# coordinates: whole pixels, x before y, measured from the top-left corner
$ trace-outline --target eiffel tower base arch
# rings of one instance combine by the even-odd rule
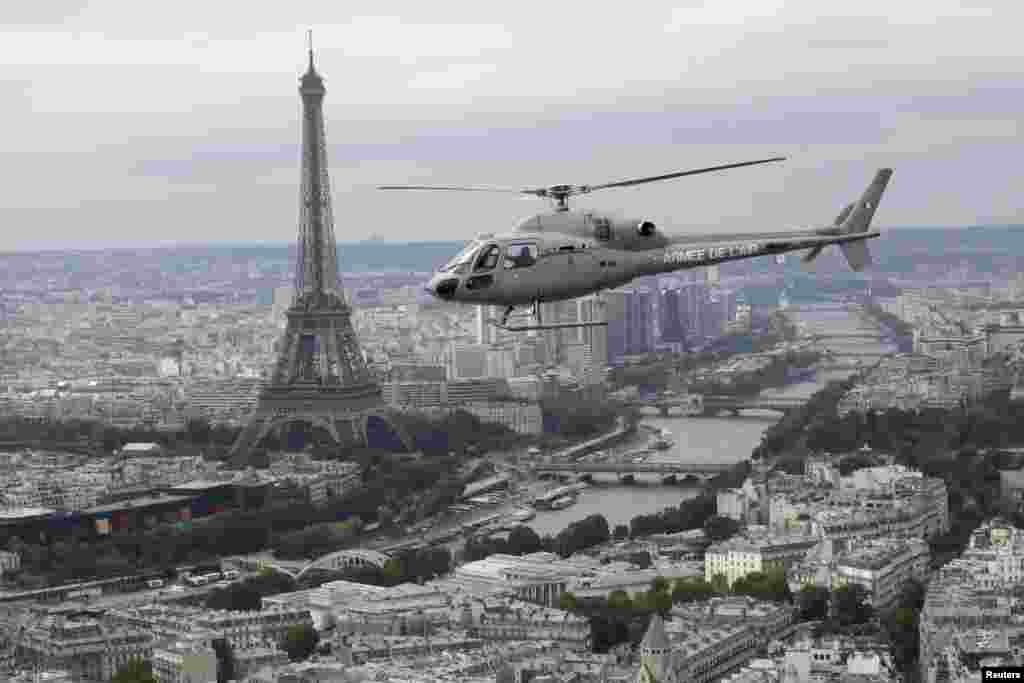
[[[356,412],[332,410],[327,406],[319,410],[307,408],[300,409],[288,408],[272,410],[260,405],[256,410],[234,444],[229,457],[233,464],[244,466],[248,463],[250,455],[271,434],[280,433],[291,424],[302,423],[323,429],[339,448],[369,447],[397,451],[414,452],[416,448],[414,440],[398,422],[392,418],[391,412],[383,405]],[[381,429],[389,433],[388,443],[381,443]]]

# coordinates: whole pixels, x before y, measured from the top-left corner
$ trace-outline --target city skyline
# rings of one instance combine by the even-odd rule
[[[676,232],[776,228],[829,221],[868,168],[892,165],[901,175],[878,219],[881,226],[1020,223],[1017,120],[1021,55],[1011,33],[1022,10],[1016,4],[976,9],[951,1],[930,6],[931,16],[873,2],[847,9],[851,16],[822,16],[799,2],[778,3],[745,13],[736,7],[646,5],[623,16],[610,10],[544,6],[543,13],[482,7],[299,9],[260,8],[240,24],[234,12],[187,3],[172,14],[86,4],[67,16],[55,7],[9,9],[0,61],[7,85],[0,93],[9,122],[3,134],[8,185],[0,217],[6,227],[0,250],[96,248],[218,241],[287,242],[296,225],[299,129],[293,91],[304,64],[304,30],[311,26],[329,93],[325,105],[340,242],[369,238],[458,240],[509,228],[521,217],[548,209],[543,202],[421,194],[388,200],[372,189],[380,183],[431,182],[529,186],[560,182],[591,183],[780,154],[791,158],[778,168],[750,169],[588,198],[586,206],[643,215]]]

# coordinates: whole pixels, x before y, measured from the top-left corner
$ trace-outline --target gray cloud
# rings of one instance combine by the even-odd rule
[[[988,216],[1022,222],[1019,113],[1024,107],[1024,53],[1016,36],[1024,8],[1008,0],[978,5],[936,0],[928,8],[867,0],[839,15],[824,15],[819,2],[766,0],[754,15],[748,3],[643,3],[625,12],[620,6],[577,7],[526,0],[513,7],[488,4],[343,3],[326,9],[298,4],[248,6],[244,17],[225,5],[185,0],[169,5],[54,2],[7,7],[0,35],[0,149],[5,192],[0,195],[0,249],[28,248],[30,238],[60,244],[221,240],[291,240],[295,232],[299,141],[297,79],[304,66],[303,29],[315,25],[319,64],[329,87],[325,104],[335,196],[346,239],[380,233],[394,239],[422,239],[425,219],[436,239],[461,239],[508,224],[542,204],[483,197],[419,194],[385,198],[371,189],[377,183],[423,182],[528,185],[552,182],[594,182],[776,154],[792,156],[786,165],[587,197],[587,206],[647,214],[680,229],[755,229],[830,218],[881,164],[898,170],[878,219],[886,224],[958,224]]]

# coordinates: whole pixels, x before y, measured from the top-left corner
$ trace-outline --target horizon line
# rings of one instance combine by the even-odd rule
[[[264,241],[242,242],[226,241],[220,242],[161,242],[145,245],[134,245],[95,247],[56,247],[0,250],[0,256],[63,253],[85,253],[146,250],[163,251],[196,248],[276,248],[297,246],[295,241]],[[371,244],[393,246],[465,243],[474,239],[452,239],[431,240],[396,240],[368,239],[356,241],[335,241],[338,246],[355,246]],[[885,227],[884,231],[953,230],[1008,229],[1018,228],[1024,229],[1024,224],[998,224],[994,223],[959,226],[913,226],[909,225]],[[685,235],[684,231],[672,234]]]

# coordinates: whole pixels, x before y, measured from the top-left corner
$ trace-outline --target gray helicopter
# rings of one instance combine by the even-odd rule
[[[435,274],[426,289],[441,301],[506,307],[503,317],[493,324],[511,332],[605,325],[606,321],[544,325],[540,319],[540,303],[572,299],[624,285],[634,278],[807,249],[803,262],[810,264],[828,245],[838,245],[852,270],[858,271],[871,262],[866,241],[881,234],[868,229],[893,170],[880,169],[861,198],[843,209],[832,225],[798,231],[702,235],[665,235],[651,220],[622,218],[590,211],[569,211],[568,198],[608,188],[623,187],[709,172],[785,160],[772,158],[591,186],[559,185],[532,190],[438,186],[380,186],[381,190],[430,190],[504,192],[553,199],[555,211],[529,217],[508,233],[480,235]],[[509,325],[509,317],[515,308],[530,305],[536,325]]]

